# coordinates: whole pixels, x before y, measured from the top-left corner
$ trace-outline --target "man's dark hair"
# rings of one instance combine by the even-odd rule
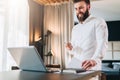
[[[74,3],[81,2],[79,1],[84,1],[85,3],[90,4],[90,0],[73,0]]]

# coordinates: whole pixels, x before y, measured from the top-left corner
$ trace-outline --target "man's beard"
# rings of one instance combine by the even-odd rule
[[[77,15],[77,17],[79,21],[79,22],[83,22],[89,15],[89,11],[87,9],[85,13],[81,13],[84,15],[80,17]]]

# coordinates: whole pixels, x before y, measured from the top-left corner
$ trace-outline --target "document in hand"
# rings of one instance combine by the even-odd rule
[[[77,73],[84,72],[87,70],[85,70],[81,67],[81,63],[82,63],[80,60],[75,57],[73,57],[66,67],[67,68],[62,71],[64,72],[73,73]]]
[[[78,69],[82,69],[81,64],[82,66],[81,62],[82,63],[80,60],[75,57],[73,57],[66,67],[67,68],[73,68]]]

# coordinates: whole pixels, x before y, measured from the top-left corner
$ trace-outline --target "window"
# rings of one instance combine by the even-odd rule
[[[17,46],[28,46],[29,44],[29,18],[28,20],[29,16],[29,9],[27,0],[1,0],[0,3],[0,71],[3,71],[10,70],[12,65],[15,65],[15,63],[13,59],[9,53],[7,49],[8,47]]]

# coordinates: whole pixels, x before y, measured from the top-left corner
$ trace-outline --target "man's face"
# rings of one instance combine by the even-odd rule
[[[76,12],[77,17],[80,22],[84,21],[89,15],[90,5],[87,4],[83,1],[81,1],[74,4],[74,5]]]

